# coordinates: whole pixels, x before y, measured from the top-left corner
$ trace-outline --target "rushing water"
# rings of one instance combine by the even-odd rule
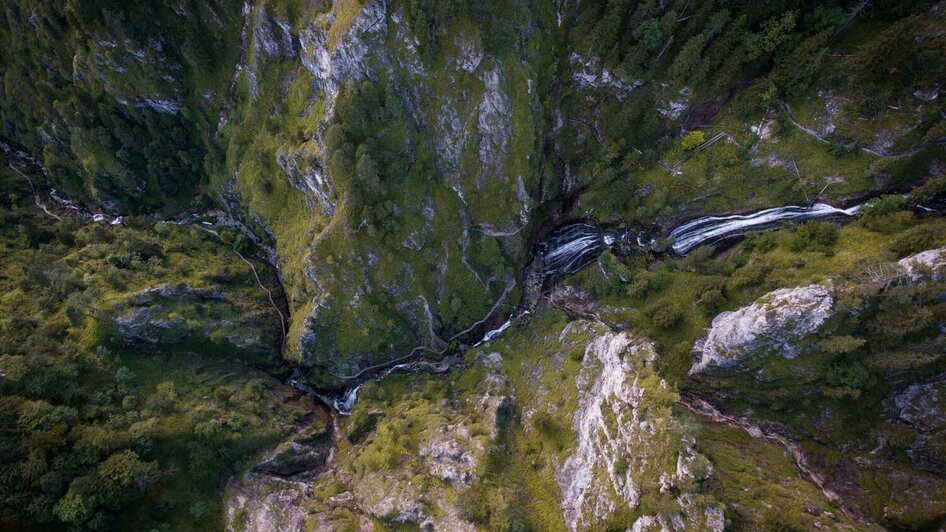
[[[545,276],[560,276],[572,274],[578,271],[595,260],[603,252],[611,247],[619,236],[606,231],[594,224],[581,222],[562,227],[551,234],[548,240],[547,249],[544,255]]]
[[[317,396],[341,415],[345,416],[350,415],[356,403],[359,392],[367,382],[380,380],[394,373],[402,373],[407,374],[423,372],[441,373],[449,370],[453,365],[450,360],[435,362],[421,360],[394,365],[376,374],[367,376],[349,387],[338,396],[329,396],[321,394],[302,382],[302,373],[297,367],[289,381],[290,385],[310,395]],[[520,317],[528,315],[529,311],[525,310],[521,313],[511,315],[502,325],[485,333],[481,340],[475,343],[472,347],[477,347],[491,341],[512,326]]]
[[[860,209],[860,205],[847,209],[841,209],[825,204],[817,203],[810,206],[788,206],[769,209],[743,215],[709,216],[698,218],[673,229],[669,234],[671,251],[682,256],[702,245],[711,244],[747,233],[777,229],[785,223],[842,216],[852,216]],[[543,256],[543,274],[545,278],[555,278],[575,273],[594,261],[605,251],[611,249],[620,241],[643,250],[653,250],[656,240],[652,235],[630,232],[618,233],[589,222],[578,222],[558,228],[548,237]],[[451,360],[437,362],[420,360],[398,364],[372,374],[366,375],[352,382],[344,392],[336,396],[324,396],[302,383],[301,374],[296,370],[289,383],[305,392],[319,397],[342,415],[350,414],[365,383],[385,378],[393,373],[442,372],[451,369]],[[500,326],[487,332],[473,347],[487,343],[499,336],[528,311],[519,314],[513,314]]]
[[[356,403],[358,394],[365,384],[370,381],[378,381],[394,373],[400,373],[409,374],[422,372],[433,373],[442,373],[449,370],[453,366],[452,360],[447,359],[439,362],[421,361],[410,362],[394,365],[375,375],[366,378],[345,390],[341,395],[334,397],[318,396],[325,402],[329,404],[341,415],[346,416],[350,415]]]
[[[722,240],[751,232],[775,229],[787,222],[795,222],[839,216],[852,216],[862,207],[860,205],[847,209],[841,209],[822,203],[816,203],[810,206],[790,206],[768,209],[745,215],[709,216],[699,218],[673,229],[670,234],[671,248],[677,254],[684,255],[698,246],[715,243]]]

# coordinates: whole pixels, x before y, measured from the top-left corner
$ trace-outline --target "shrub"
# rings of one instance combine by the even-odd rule
[[[751,233],[746,236],[743,242],[745,249],[752,251],[758,251],[762,253],[766,253],[776,248],[778,244],[777,238],[777,234],[769,232],[770,233]]]
[[[868,379],[869,375],[868,371],[860,364],[856,362],[848,364],[837,364],[830,367],[825,374],[825,379],[828,384],[835,387],[843,387],[856,389],[860,389]]]
[[[683,317],[683,312],[677,307],[669,303],[663,302],[658,302],[649,309],[652,321],[657,326],[663,329],[671,329],[682,321]]]
[[[374,412],[363,415],[359,415],[353,420],[352,425],[347,438],[350,443],[357,444],[367,438],[375,429],[382,415]]]
[[[946,138],[946,120],[940,120],[927,131],[924,137],[928,142],[934,142]]]
[[[642,298],[651,293],[659,290],[666,286],[669,281],[669,276],[666,271],[661,271],[650,273],[643,273],[629,285],[626,291],[628,296],[634,298]]]
[[[913,189],[909,195],[909,202],[914,205],[918,205],[942,197],[946,194],[946,175],[933,177],[925,183]]]
[[[721,289],[717,288],[712,288],[705,291],[700,297],[697,302],[698,305],[705,310],[712,311],[719,309],[726,303],[726,299]]]
[[[683,150],[688,151],[694,150],[706,142],[705,135],[702,131],[695,130],[697,131],[692,131],[683,136],[681,140],[681,146]]]
[[[206,516],[208,515],[209,511],[206,505],[203,501],[199,501],[192,504],[189,510],[189,513],[192,519],[195,523],[199,523],[203,521]]]
[[[686,258],[682,261],[683,270],[694,272],[702,272],[706,271],[707,265],[711,260],[715,251],[714,247],[710,245],[705,245],[697,248],[689,253]]]
[[[873,320],[872,326],[874,333],[889,339],[900,338],[919,331],[929,326],[932,322],[932,313],[924,306],[917,309],[892,309],[881,312]]]
[[[839,229],[833,224],[829,223],[809,221],[796,229],[793,233],[788,246],[790,250],[797,252],[808,250],[815,251],[830,252],[832,248],[837,241],[839,236]]]
[[[898,195],[887,195],[872,200],[863,206],[858,213],[858,217],[862,220],[868,220],[903,210],[906,206],[906,199]]]
[[[899,257],[903,257],[940,246],[946,239],[946,228],[939,226],[930,227],[924,226],[919,226],[910,229],[897,237],[889,246],[889,249]]]
[[[844,354],[852,352],[864,346],[866,342],[864,339],[851,336],[836,336],[821,342],[821,348],[825,351],[832,353]]]
[[[562,420],[547,413],[543,410],[538,412],[533,416],[532,421],[534,425],[542,435],[545,442],[551,444],[554,449],[559,452],[566,450],[572,443],[574,436],[572,431],[568,425]]]
[[[753,262],[735,271],[730,280],[732,286],[736,288],[757,286],[761,284],[773,269],[769,266],[759,262]]]
[[[830,147],[830,151],[833,156],[839,158],[849,154],[854,153],[857,149],[856,143],[849,143],[833,142]]]

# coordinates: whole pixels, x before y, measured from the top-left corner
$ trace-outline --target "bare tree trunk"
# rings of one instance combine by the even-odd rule
[[[839,33],[844,30],[871,5],[872,0],[861,0],[846,11],[846,15],[845,22],[842,24],[837,33]]]

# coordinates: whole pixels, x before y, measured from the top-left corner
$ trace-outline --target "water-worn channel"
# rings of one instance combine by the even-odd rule
[[[538,267],[543,281],[548,282],[575,273],[594,262],[607,250],[617,250],[660,253],[657,248],[658,235],[649,235],[638,231],[610,228],[588,221],[579,221],[565,224],[552,231],[539,247],[533,267]],[[851,219],[863,205],[843,209],[820,203],[807,206],[793,205],[762,210],[753,213],[743,214],[704,216],[679,225],[667,233],[669,244],[664,252],[682,256],[700,246],[716,244],[754,232],[771,231],[792,223],[833,218]],[[295,374],[289,383],[321,398],[341,415],[348,415],[354,406],[359,392],[366,382],[384,378],[394,373],[444,372],[463,357],[453,356],[437,362],[425,359],[411,360],[398,359],[371,372],[361,372],[341,394],[335,395],[319,393],[302,383],[301,373]],[[484,333],[480,340],[469,346],[463,345],[461,349],[479,346],[494,339],[516,322],[527,317],[529,313],[528,305],[520,305],[520,309],[514,313],[501,325]]]

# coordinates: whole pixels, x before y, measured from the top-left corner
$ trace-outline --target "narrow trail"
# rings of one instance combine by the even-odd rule
[[[266,292],[269,300],[272,306],[280,318],[281,331],[282,335],[282,345],[284,348],[287,338],[287,328],[286,319],[283,313],[279,308],[273,296],[272,291],[263,284],[254,265],[247,259],[235,248],[231,248],[234,253],[245,263],[249,266],[259,287]]]
[[[49,210],[40,200],[35,187],[31,179],[26,174],[15,167],[12,163],[8,163],[8,166],[15,172],[24,178],[28,182],[33,196],[34,202],[38,208],[40,208],[44,213],[58,221],[62,221],[62,218]]]
[[[724,414],[712,405],[704,400],[698,398],[681,395],[680,404],[692,413],[716,423],[743,430],[754,438],[767,440],[775,443],[784,448],[792,457],[799,475],[819,489],[824,496],[835,505],[848,519],[870,527],[880,529],[878,525],[868,520],[857,512],[848,507],[837,493],[828,487],[824,477],[814,469],[800,445],[787,437],[774,432],[768,432],[744,418],[731,416]]]
[[[241,254],[235,247],[231,247],[231,251],[238,256],[240,260],[247,264],[250,268],[257,284],[267,295],[270,303],[276,312],[280,319],[282,338],[281,349],[285,346],[288,331],[285,316],[278,306],[273,295],[271,290],[262,283],[255,265]],[[204,227],[196,226],[196,227],[219,238],[220,234],[216,231]]]

